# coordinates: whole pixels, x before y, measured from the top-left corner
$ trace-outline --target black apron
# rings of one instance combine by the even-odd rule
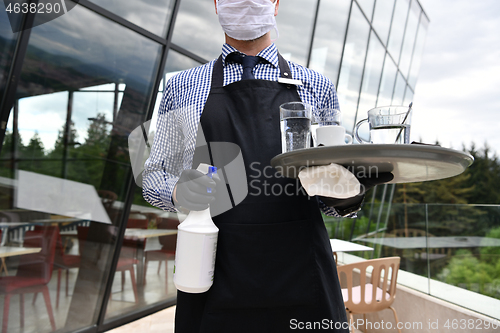
[[[283,103],[300,100],[295,86],[264,80],[246,80],[235,82],[223,87],[223,72],[222,57],[214,65],[211,89],[200,120],[206,142],[231,142],[240,146],[243,156],[249,189],[247,197],[234,208],[213,218],[219,230],[213,286],[206,293],[192,294],[178,291],[175,324],[175,331],[179,333],[215,332],[220,333],[289,332],[312,325],[319,331],[331,330],[348,333],[346,315],[328,235],[315,198],[308,197],[297,180],[280,177],[270,165],[270,160],[281,152],[281,143],[279,107]],[[279,55],[280,77],[291,78],[291,73],[285,60]],[[198,160],[196,151],[194,160]]]

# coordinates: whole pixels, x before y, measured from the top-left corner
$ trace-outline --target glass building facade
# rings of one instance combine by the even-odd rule
[[[2,260],[0,283],[1,320],[4,331],[13,332],[102,332],[176,303],[176,290],[171,279],[176,238],[175,231],[181,217],[152,207],[144,201],[130,158],[133,133],[149,132],[149,142],[154,134],[155,117],[166,80],[176,72],[198,66],[219,56],[224,38],[212,1],[188,0],[123,1],[113,0],[62,1],[70,11],[40,25],[43,16],[35,13],[8,15],[7,1],[0,4],[0,216]],[[280,36],[276,43],[283,57],[327,75],[337,87],[344,125],[350,133],[358,121],[373,107],[385,105],[408,105],[413,98],[429,21],[418,0],[282,0],[277,18]],[[147,148],[142,147],[138,156],[147,155]]]

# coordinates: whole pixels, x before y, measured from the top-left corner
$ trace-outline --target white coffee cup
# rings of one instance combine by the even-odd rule
[[[331,146],[338,145],[351,144],[353,140],[351,135],[345,133],[345,127],[333,125],[331,126],[321,126],[316,129],[316,137],[318,146],[322,145],[325,146]]]

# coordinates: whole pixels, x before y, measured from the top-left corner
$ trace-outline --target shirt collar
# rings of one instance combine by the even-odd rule
[[[273,42],[272,44],[267,47],[258,53],[257,56],[259,56],[266,60],[272,65],[276,68],[278,67],[278,54],[277,56],[278,51],[277,48]],[[226,43],[223,45],[222,52],[222,56],[223,64],[226,65],[226,61],[225,60],[227,56],[231,53],[235,52],[242,53],[230,45]]]

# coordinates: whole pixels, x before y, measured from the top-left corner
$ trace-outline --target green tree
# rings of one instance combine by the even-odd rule
[[[19,162],[18,169],[36,172],[43,172],[44,167],[44,160],[46,156],[44,146],[38,133],[39,132],[35,132],[28,145],[24,148],[24,152],[22,157],[22,161]]]
[[[500,266],[499,262],[492,265],[482,261],[475,257],[469,250],[462,249],[457,251],[457,252],[446,267],[438,275],[438,279],[449,284],[461,287],[493,297],[500,298]]]
[[[13,168],[14,168],[16,164],[18,159],[22,156],[25,148],[22,138],[18,130],[17,129],[15,134],[10,131],[6,131],[2,148],[0,155],[0,176],[10,178],[14,176]]]

